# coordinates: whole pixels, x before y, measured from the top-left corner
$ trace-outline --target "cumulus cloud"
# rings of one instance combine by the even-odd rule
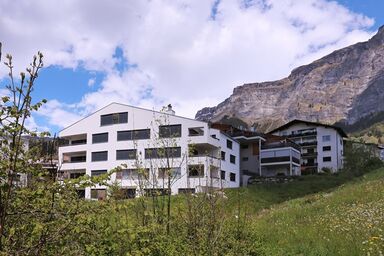
[[[318,0],[223,0],[200,1],[188,0],[116,1],[94,0],[53,2],[48,0],[18,1],[5,0],[0,3],[0,38],[4,41],[5,51],[15,53],[16,65],[28,63],[26,58],[39,49],[45,53],[46,64],[74,68],[80,65],[88,70],[101,71],[107,74],[96,91],[85,94],[80,102],[70,106],[64,102],[52,101],[41,114],[47,116],[52,124],[63,127],[80,117],[114,101],[156,109],[169,103],[173,104],[178,114],[191,117],[202,107],[215,105],[230,95],[234,87],[244,83],[278,79],[288,75],[293,68],[310,62],[334,50],[369,38],[373,35],[369,30],[374,21],[360,14],[354,13],[334,1]],[[117,58],[113,58],[116,48],[121,49],[123,56],[132,66],[123,70],[116,70]]]

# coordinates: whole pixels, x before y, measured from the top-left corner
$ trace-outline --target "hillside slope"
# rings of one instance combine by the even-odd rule
[[[254,223],[256,232],[261,235],[262,245],[261,251],[267,255],[383,255],[384,249],[384,167],[368,174],[356,181],[348,183],[329,193],[323,192],[288,201],[261,213]]]
[[[336,51],[310,64],[294,69],[288,77],[277,81],[269,82],[245,84],[235,88],[232,95],[217,106],[205,108],[197,112],[196,119],[208,121],[219,121],[224,118],[235,118],[240,119],[261,131],[270,130],[292,119],[302,119],[312,121],[319,121],[331,124],[338,122],[352,124],[375,113],[384,112],[384,26],[382,26],[376,35],[366,42],[356,44]]]

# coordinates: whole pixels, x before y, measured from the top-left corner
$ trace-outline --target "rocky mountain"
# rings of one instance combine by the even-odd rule
[[[260,131],[267,131],[295,118],[311,121],[317,121],[332,124],[352,125],[362,120],[368,120],[378,114],[384,112],[384,26],[382,26],[376,35],[366,42],[359,43],[336,51],[308,65],[301,66],[293,70],[289,76],[280,80],[268,82],[245,84],[235,88],[232,95],[223,102],[214,107],[206,107],[197,112],[195,119],[210,121],[215,121],[239,119]]]

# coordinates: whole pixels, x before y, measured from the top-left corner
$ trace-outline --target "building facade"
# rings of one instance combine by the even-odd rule
[[[221,130],[233,138],[237,140],[240,145],[240,173],[242,178],[241,182],[245,186],[252,177],[290,176],[297,176],[301,175],[300,164],[300,147],[288,139],[280,136],[275,136],[236,128],[229,125],[221,124],[213,124],[212,127]]]
[[[111,175],[110,183],[116,182],[120,185],[127,197],[131,197],[155,191],[162,193],[198,192],[208,188],[219,188],[238,187],[240,183],[240,176],[239,169],[240,161],[239,157],[240,145],[236,140],[226,135],[219,130],[211,128],[208,123],[175,115],[170,105],[165,112],[159,112],[116,103],[112,103],[87,117],[62,130],[58,136],[66,142],[59,147],[59,165],[61,178],[76,178],[83,175],[96,176],[122,165],[121,170]],[[99,199],[104,198],[107,194],[106,186],[96,186],[78,192],[86,198]]]
[[[341,128],[335,126],[318,123],[299,120],[294,120],[270,132],[272,134],[286,137],[292,140],[301,147],[301,171],[303,174],[316,173],[323,171],[329,170],[332,172],[336,172],[343,167],[343,138],[348,137]]]

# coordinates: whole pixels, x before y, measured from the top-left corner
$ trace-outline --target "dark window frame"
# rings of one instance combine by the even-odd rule
[[[128,123],[128,112],[117,112],[119,113],[114,113],[102,115],[100,117],[100,126],[104,126],[117,124]]]
[[[92,134],[92,144],[105,143],[107,143],[109,139],[109,136],[108,132],[106,132],[102,133]],[[101,136],[105,136],[106,134],[106,140],[104,139],[105,140],[101,140],[99,139],[104,137]],[[100,140],[100,141],[96,141],[96,140]]]
[[[91,155],[91,161],[94,162],[104,161],[108,161],[108,151],[95,151],[97,152],[92,152]],[[95,160],[95,158],[97,154],[101,154],[102,153],[106,153],[106,157],[104,160],[104,158],[101,160]]]
[[[326,156],[328,157],[323,157],[323,162],[331,162],[332,161],[332,157],[330,156]]]
[[[173,125],[160,125],[159,128],[159,138],[174,138],[181,137],[182,135],[182,125],[180,124],[175,124]]]
[[[129,130],[117,131],[117,141],[122,141],[141,140],[150,139],[150,129],[140,129],[136,130]]]
[[[109,171],[105,169],[101,169],[103,170],[91,170],[91,177],[94,177],[102,175],[107,173]]]
[[[230,181],[232,182],[236,182],[236,173],[230,172]]]
[[[323,146],[323,151],[331,151],[331,146]]]
[[[224,161],[226,160],[226,152],[225,151],[221,151],[221,160]]]
[[[145,151],[145,159],[150,159],[169,158],[180,158],[181,156],[181,147],[166,147],[164,148],[146,148]]]
[[[116,160],[135,160],[137,157],[137,150],[135,149],[119,149],[121,150],[116,150]],[[126,153],[126,157],[123,157],[122,154],[123,154]]]
[[[230,140],[228,138],[226,144],[228,149],[232,149],[233,147],[233,142]]]
[[[191,178],[203,178],[205,173],[205,168],[204,164],[190,164],[192,165],[188,165],[187,168],[188,177]]]
[[[236,164],[236,156],[231,154],[230,155],[230,163],[235,164]]]

